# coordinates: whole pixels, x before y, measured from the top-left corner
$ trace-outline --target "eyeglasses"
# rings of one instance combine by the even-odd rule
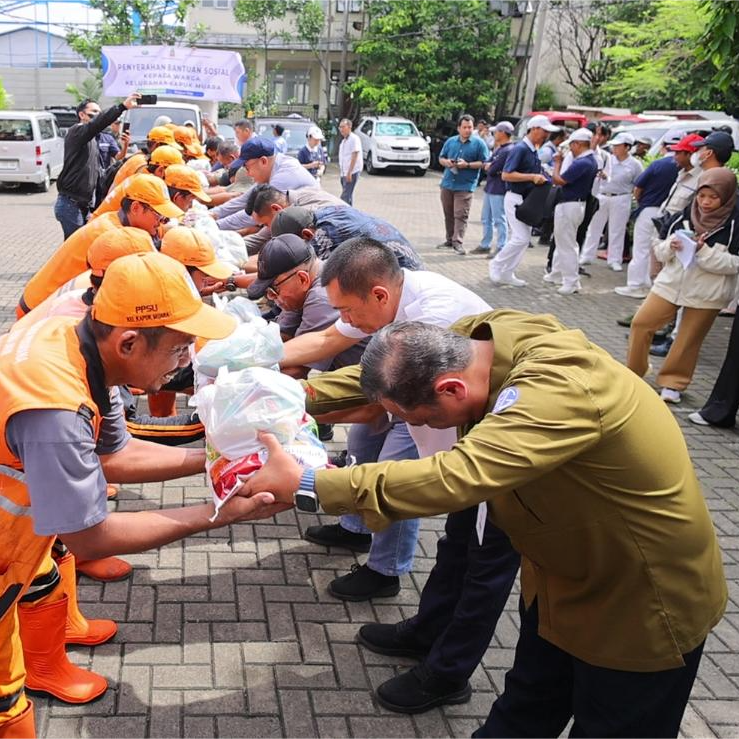
[[[271,300],[276,299],[279,295],[279,286],[285,283],[298,273],[301,269],[302,265],[306,264],[308,260],[304,261],[298,268],[282,279],[276,282],[273,282],[266,290],[266,296]]]
[[[139,201],[144,209],[154,214],[157,218],[159,223],[167,220],[167,217],[160,214],[152,207],[148,204],[142,201]]]

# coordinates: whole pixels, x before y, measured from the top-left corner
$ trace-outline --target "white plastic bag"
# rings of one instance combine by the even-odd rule
[[[276,323],[269,323],[260,317],[254,317],[246,323],[240,323],[228,337],[218,340],[211,340],[196,354],[193,366],[196,371],[210,377],[216,377],[222,366],[233,372],[251,367],[266,367],[275,368],[284,355],[284,345],[280,336],[279,327]]]
[[[236,460],[257,451],[262,447],[257,438],[257,432],[266,430],[273,433],[283,445],[294,440],[305,420],[305,393],[300,383],[287,375],[260,367],[253,367],[236,372],[228,372],[225,368],[220,371],[215,382],[200,389],[192,399],[190,404],[195,406],[204,425],[208,444],[219,454],[230,460]]]
[[[232,316],[242,323],[250,322],[253,318],[261,318],[261,314],[258,307],[254,302],[243,296],[237,296],[230,299],[224,294],[213,293],[213,306],[219,310]]]
[[[248,257],[245,243],[243,237],[234,231],[224,231],[217,228],[216,225],[217,234],[213,239],[216,255],[219,260],[227,263],[241,269]]]

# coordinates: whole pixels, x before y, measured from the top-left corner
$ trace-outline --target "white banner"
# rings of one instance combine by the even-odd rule
[[[241,57],[237,52],[222,50],[167,46],[102,46],[103,87],[105,94],[112,97],[125,97],[134,91],[171,97],[241,103],[246,74]]]

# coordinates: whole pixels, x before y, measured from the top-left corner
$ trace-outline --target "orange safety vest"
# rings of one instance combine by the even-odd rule
[[[127,178],[139,172],[146,166],[148,161],[146,155],[140,152],[128,158],[116,173],[110,190],[122,183]]]
[[[123,227],[117,213],[106,213],[72,233],[26,285],[19,305],[24,314],[37,306],[56,290],[87,270],[87,250],[97,236],[108,230]]]
[[[88,305],[82,299],[87,290],[70,290],[59,294],[55,293],[44,300],[41,304],[24,315],[13,324],[11,331],[30,328],[33,324],[50,317],[74,317],[81,321],[88,309]]]
[[[107,212],[117,212],[120,208],[125,193],[125,189],[128,185],[131,177],[128,177],[118,185],[112,186],[105,198],[98,207],[92,214],[88,220],[93,220]]]
[[[61,317],[38,322],[26,329],[19,328],[0,337],[0,537],[3,544],[0,550],[0,620],[13,616],[12,607],[29,586],[50,550],[54,537],[36,535],[33,530],[29,491],[25,484],[21,462],[8,447],[5,433],[8,420],[17,413],[29,410],[58,409],[76,412],[85,406],[96,440],[99,434],[103,410],[94,399],[108,397],[107,387],[93,390],[88,379],[88,367],[77,331],[78,319]],[[0,648],[0,660],[6,656]],[[4,671],[4,665],[0,665],[0,673]]]

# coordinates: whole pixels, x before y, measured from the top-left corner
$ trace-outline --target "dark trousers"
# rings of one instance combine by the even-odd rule
[[[676,737],[702,655],[703,644],[684,656],[685,667],[655,672],[632,672],[596,667],[577,659],[538,636],[538,609],[535,601],[527,611],[520,605],[521,629],[513,667],[506,675],[504,692],[494,703],[485,724],[474,733],[473,737],[558,737],[574,715],[574,723],[570,732],[570,737]]]
[[[520,565],[520,555],[513,549],[507,536],[488,521],[485,527],[482,547],[479,543],[476,532],[477,506],[459,512],[449,514],[445,526],[445,535],[438,541],[436,562],[422,591],[418,612],[410,621],[414,634],[420,641],[432,646],[424,662],[434,673],[452,681],[462,682],[468,679],[477,667],[489,644],[510,592]]]
[[[596,196],[589,195],[586,201],[585,213],[583,220],[578,229],[577,234],[577,241],[581,250],[585,241],[590,223],[599,206],[599,202]]]
[[[54,213],[55,217],[60,223],[63,229],[64,241],[73,233],[84,225],[86,221],[88,210],[84,208],[76,201],[63,194],[59,194],[54,205]]]
[[[713,426],[731,428],[735,426],[737,412],[739,408],[739,313],[737,313],[733,321],[727,352],[719,374],[708,400],[700,411],[700,415]]]
[[[350,178],[348,184],[345,177],[341,176],[342,191],[339,198],[351,206],[353,203],[353,193],[360,175],[360,173],[356,171]]]

